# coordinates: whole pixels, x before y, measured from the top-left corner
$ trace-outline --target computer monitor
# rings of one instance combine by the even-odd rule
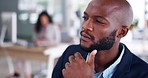
[[[3,45],[3,44],[8,42],[12,43],[16,43],[17,39],[17,14],[14,12],[2,12],[1,15],[1,21],[2,25],[1,23],[2,26],[0,32],[1,30],[0,34],[1,32],[0,37],[0,44]]]

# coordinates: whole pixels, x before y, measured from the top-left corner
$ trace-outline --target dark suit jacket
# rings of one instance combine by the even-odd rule
[[[122,58],[120,63],[119,63],[117,68],[112,77],[113,78],[148,78],[148,64],[129,51],[129,50],[125,45],[121,43],[120,44],[119,52],[120,51],[122,50],[122,45],[124,45],[125,47],[125,52]],[[87,55],[88,52],[86,52],[82,49],[81,48],[79,45],[72,45],[68,47],[58,61],[54,69],[52,74],[52,78],[63,78],[62,71],[62,70],[64,67],[66,62],[68,62],[68,59],[70,55],[72,55],[77,52],[80,52],[82,56],[86,59]]]

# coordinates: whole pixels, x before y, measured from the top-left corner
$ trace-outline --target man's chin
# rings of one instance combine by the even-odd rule
[[[80,43],[81,48],[86,51],[89,52],[93,51],[92,50],[92,49],[89,48],[91,47],[81,44]]]

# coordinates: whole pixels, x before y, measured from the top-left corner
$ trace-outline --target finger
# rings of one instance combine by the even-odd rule
[[[90,55],[87,62],[94,70],[94,59],[97,52],[97,50],[93,50],[90,54]]]
[[[80,59],[84,59],[80,53],[78,52],[77,52],[73,55],[75,56],[75,60],[80,61]]]
[[[62,71],[63,75],[66,71],[66,69],[63,69]]]
[[[63,69],[62,72],[63,76],[65,76],[66,70],[67,69]]]
[[[70,65],[68,61],[65,65],[65,69],[67,69],[71,66]]]
[[[75,61],[75,58],[72,54],[69,58],[69,62],[71,63]]]

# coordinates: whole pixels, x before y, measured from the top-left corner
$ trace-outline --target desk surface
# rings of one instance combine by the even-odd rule
[[[8,56],[21,59],[27,59],[31,60],[29,59],[40,60],[47,61],[48,60],[48,56],[45,56],[43,52],[44,50],[48,48],[49,47],[29,47],[31,48],[17,45],[12,45],[14,46],[4,47],[0,47],[0,56]]]

